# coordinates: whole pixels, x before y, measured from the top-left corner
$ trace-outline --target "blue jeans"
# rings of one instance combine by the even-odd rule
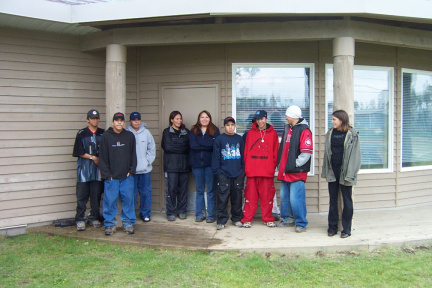
[[[132,226],[136,221],[134,199],[134,176],[130,176],[126,178],[121,180],[117,179],[105,180],[104,191],[103,204],[103,208],[104,226],[107,227],[112,226],[116,226],[117,222],[116,216],[117,214],[117,202],[120,195],[122,209],[120,217],[123,223],[123,227]]]
[[[306,210],[305,187],[305,183],[302,181],[291,182],[287,182],[281,181],[281,216],[284,222],[289,223],[293,221],[290,217],[294,216],[296,226],[306,227],[308,223],[306,219],[307,209]]]
[[[205,212],[206,210],[204,196],[204,192],[207,185],[207,219],[213,220],[216,219],[216,194],[215,185],[216,183],[212,167],[206,167],[204,168],[192,168],[194,179],[196,183],[196,191],[197,189],[196,198],[196,217],[205,218]]]
[[[136,174],[134,177],[134,203],[136,207],[138,196],[138,192],[140,196],[139,216],[143,218],[147,217],[151,217],[152,198],[151,173],[146,173],[144,174]]]

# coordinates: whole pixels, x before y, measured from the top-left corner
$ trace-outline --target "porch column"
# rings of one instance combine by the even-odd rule
[[[127,53],[126,46],[115,44],[111,44],[106,46],[106,129],[112,126],[112,118],[115,112],[120,112],[125,113],[126,107],[126,57]]]
[[[338,37],[333,40],[333,51],[334,63],[333,67],[334,73],[334,111],[339,110],[345,110],[349,116],[350,123],[353,127],[354,119],[354,87],[353,78],[355,50],[355,39],[352,37]]]

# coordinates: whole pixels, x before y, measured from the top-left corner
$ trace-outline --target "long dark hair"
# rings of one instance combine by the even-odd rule
[[[182,114],[178,111],[173,111],[170,113],[169,120],[169,125],[168,127],[172,126],[174,124],[170,121],[172,120],[178,115],[180,115],[182,118]],[[185,124],[182,122],[180,129],[184,129],[185,128]]]
[[[336,110],[338,111],[334,111],[332,115],[333,116],[337,118],[342,122],[341,124],[340,131],[343,132],[347,132],[350,128],[349,121],[349,117],[347,113],[343,110]]]
[[[212,119],[211,115],[207,110],[203,110],[198,114],[197,121],[195,125],[193,125],[191,129],[196,136],[198,136],[202,133],[201,130],[202,125],[201,125],[200,121],[200,117],[204,112],[209,117],[210,121],[207,127],[206,133],[213,137],[215,133],[218,128],[212,123]]]

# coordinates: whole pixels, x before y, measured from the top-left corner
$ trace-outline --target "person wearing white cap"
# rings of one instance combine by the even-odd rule
[[[277,227],[285,227],[296,226],[295,231],[299,233],[305,232],[308,222],[306,218],[307,211],[306,207],[305,184],[307,178],[307,174],[310,170],[311,158],[313,151],[312,134],[309,128],[308,122],[302,117],[301,109],[295,105],[291,105],[286,111],[286,119],[288,123],[284,126],[284,130],[278,154],[278,160],[279,170],[277,179],[281,181],[281,216],[282,220]],[[293,215],[295,223],[291,218]]]

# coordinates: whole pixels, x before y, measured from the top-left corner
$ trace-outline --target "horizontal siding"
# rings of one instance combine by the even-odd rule
[[[71,156],[74,140],[78,130],[86,126],[86,114],[89,109],[97,108],[105,119],[105,53],[84,54],[79,51],[79,37],[59,35],[46,33],[32,33],[25,31],[1,28],[0,33],[0,121],[3,125],[0,129],[0,227],[28,224],[74,216],[76,205],[75,187],[76,179],[76,159]]]

